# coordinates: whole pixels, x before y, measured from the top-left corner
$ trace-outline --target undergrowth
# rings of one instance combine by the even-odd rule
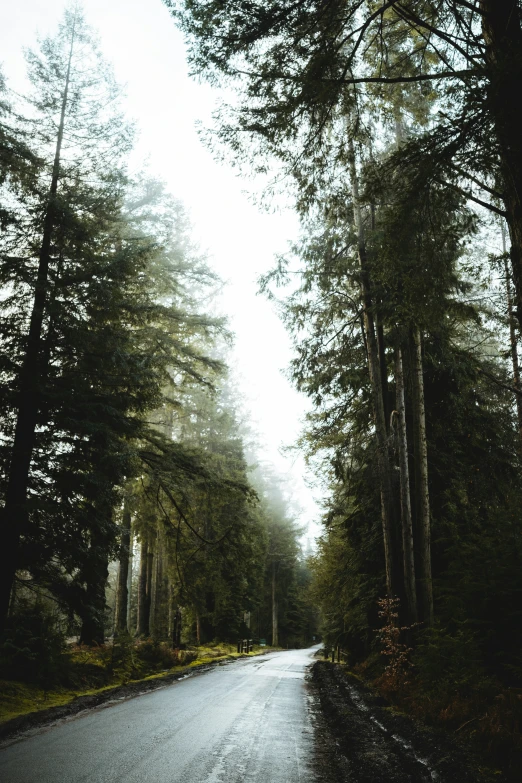
[[[92,695],[108,688],[155,677],[189,666],[196,666],[227,657],[238,655],[235,646],[217,641],[211,644],[173,650],[169,643],[151,638],[137,639],[127,633],[121,634],[103,645],[89,646],[66,643],[68,627],[61,613],[46,605],[20,601],[15,615],[11,616],[0,645],[0,722],[31,712],[67,703],[81,695]]]
[[[376,633],[380,643],[381,665],[374,654],[354,667],[355,673],[367,680],[395,707],[422,720],[430,725],[439,727],[474,745],[488,764],[506,773],[510,780],[518,780],[522,764],[522,688],[502,681],[493,671],[486,669],[474,632],[464,623],[449,628],[436,625],[430,628],[399,627],[397,599],[385,599],[379,602],[380,616],[384,626]]]

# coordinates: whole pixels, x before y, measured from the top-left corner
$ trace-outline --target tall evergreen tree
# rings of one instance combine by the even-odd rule
[[[222,114],[220,134],[236,153],[245,147],[243,139],[258,141],[287,163],[289,169],[305,171],[307,157],[309,186],[314,187],[319,149],[330,146],[328,135],[339,116],[346,116],[347,96],[354,96],[353,87],[389,95],[402,85],[437,89],[445,98],[443,107],[428,131],[422,145],[432,159],[444,164],[444,179],[479,203],[499,212],[494,198],[502,199],[511,237],[511,258],[519,309],[522,302],[522,136],[519,114],[509,109],[522,81],[522,13],[518,0],[483,0],[477,3],[414,0],[383,2],[312,2],[297,5],[289,1],[253,2],[239,8],[235,3],[164,0],[187,37],[192,70],[214,81],[225,80],[240,89],[240,106]]]
[[[63,267],[73,261],[79,269],[96,245],[95,227],[101,224],[105,229],[122,196],[123,181],[116,161],[129,147],[129,133],[114,105],[117,91],[109,71],[101,60],[94,41],[77,7],[66,13],[57,37],[41,41],[40,53],[28,53],[29,73],[34,92],[28,100],[28,117],[24,124],[31,127],[32,150],[39,160],[33,188],[24,191],[19,205],[25,217],[3,239],[2,282],[12,293],[2,304],[6,312],[18,311],[18,322],[14,326],[12,314],[3,337],[3,351],[12,350],[9,379],[13,392],[7,430],[12,438],[12,448],[6,463],[8,477],[1,516],[4,541],[1,564],[0,599],[1,623],[5,620],[14,573],[20,564],[20,542],[28,530],[28,496],[36,433],[42,411],[44,391],[48,380],[53,323],[51,308]]]

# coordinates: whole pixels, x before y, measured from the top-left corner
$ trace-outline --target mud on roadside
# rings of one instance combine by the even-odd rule
[[[319,780],[328,780],[337,783],[480,783],[493,780],[503,783],[508,779],[480,768],[479,762],[451,736],[424,726],[410,717],[390,711],[385,701],[342,667],[318,660],[312,667],[309,682],[313,713],[320,707],[320,715],[315,715],[316,733],[318,738],[315,762]]]

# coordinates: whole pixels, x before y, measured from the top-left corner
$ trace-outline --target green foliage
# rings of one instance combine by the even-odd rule
[[[377,498],[373,498],[374,502],[365,513],[362,509],[345,521],[339,517],[333,518],[329,527],[319,541],[318,553],[311,561],[313,580],[311,589],[316,605],[320,607],[321,629],[327,645],[339,645],[347,652],[352,663],[362,660],[369,655],[375,643],[374,630],[377,625],[377,599],[383,592],[381,533],[375,509]]]
[[[3,677],[18,680],[22,680],[48,687],[66,679],[68,670],[68,659],[65,653],[65,640],[66,628],[61,614],[48,602],[23,599],[17,602],[16,611],[10,615],[0,649],[0,669]]]
[[[481,692],[486,684],[494,688],[494,684],[488,680],[481,653],[478,634],[471,629],[470,623],[464,622],[449,628],[443,628],[439,624],[420,633],[413,658],[416,678],[427,694],[452,694],[465,698],[473,694],[477,690]]]
[[[200,311],[200,298],[216,280],[191,242],[187,218],[181,204],[166,194],[161,183],[140,178],[132,182],[125,169],[132,133],[118,112],[118,89],[79,10],[67,12],[56,37],[40,42],[40,51],[27,55],[34,93],[27,97],[33,115],[27,120],[19,110],[17,132],[22,140],[30,124],[35,187],[8,180],[9,200],[17,205],[18,219],[0,235],[0,280],[8,293],[0,304],[4,317],[0,331],[0,417],[3,436],[0,444],[1,494],[6,494],[10,465],[14,465],[13,437],[22,412],[20,392],[27,370],[27,321],[36,308],[36,277],[42,273],[41,247],[50,229],[51,245],[42,324],[29,392],[35,413],[31,468],[28,478],[27,516],[17,553],[17,567],[26,571],[83,621],[82,642],[103,642],[105,618],[105,589],[109,559],[115,555],[118,531],[115,514],[125,482],[144,471],[158,480],[159,464],[163,475],[176,473],[178,483],[188,475],[210,477],[197,450],[185,449],[155,427],[154,412],[168,405],[179,409],[181,397],[192,387],[211,386],[222,365],[208,355],[209,344],[223,328],[223,322]],[[64,100],[64,135],[58,144],[55,120]],[[49,171],[53,171],[56,194],[49,196]]]
[[[281,635],[288,646],[296,648],[309,646],[318,634],[319,623],[313,595],[311,591],[311,574],[308,561],[299,559],[294,569],[294,577],[290,588],[286,591],[287,599],[286,617],[284,617],[281,631]]]

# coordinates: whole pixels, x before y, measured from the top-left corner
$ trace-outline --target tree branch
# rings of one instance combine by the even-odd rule
[[[435,181],[444,186],[449,187],[459,192],[467,198],[481,206],[503,217],[507,217],[507,212],[475,196],[468,191],[453,183],[445,181],[441,179],[435,178]]]
[[[478,366],[478,371],[500,387],[518,396],[522,396],[522,390],[520,390],[515,387],[505,383],[492,374],[483,369]]]

